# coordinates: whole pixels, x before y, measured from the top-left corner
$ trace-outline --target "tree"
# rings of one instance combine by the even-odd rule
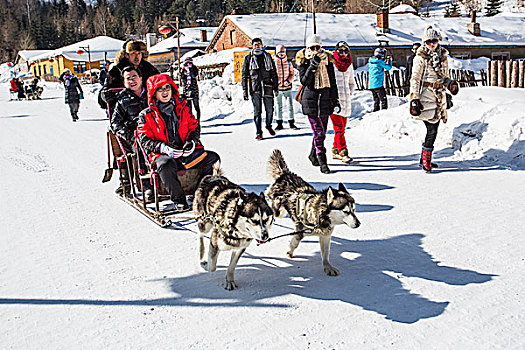
[[[500,7],[501,9],[502,3],[502,1],[500,0],[487,0],[486,7],[485,6],[486,14],[488,17],[493,16],[501,12]]]

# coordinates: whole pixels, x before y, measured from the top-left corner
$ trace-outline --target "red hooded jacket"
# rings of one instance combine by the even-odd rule
[[[148,152],[151,164],[160,156],[160,147],[162,143],[169,145],[170,141],[168,138],[168,130],[164,119],[157,107],[155,101],[155,93],[158,88],[170,83],[173,88],[173,98],[175,102],[175,112],[179,119],[179,123],[178,132],[182,142],[186,142],[192,132],[196,131],[198,126],[198,121],[190,112],[185,100],[181,100],[176,85],[169,75],[162,74],[158,74],[150,77],[147,81],[147,93],[149,108],[141,112],[139,116],[139,121],[137,130],[138,136],[146,152]],[[199,140],[196,146],[197,149],[202,149],[203,147]]]

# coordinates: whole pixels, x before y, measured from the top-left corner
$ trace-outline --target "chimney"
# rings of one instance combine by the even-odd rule
[[[209,41],[207,39],[207,31],[205,29],[201,29],[200,32],[201,42],[205,42]]]
[[[379,7],[376,14],[377,16],[377,32],[383,34],[390,33],[389,24],[389,12],[388,7]]]
[[[475,36],[480,36],[480,24],[478,23],[476,23],[476,11],[472,11],[471,14],[471,23],[467,24],[467,27],[470,33]]]

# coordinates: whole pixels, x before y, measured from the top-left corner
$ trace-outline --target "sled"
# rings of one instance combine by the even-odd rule
[[[169,194],[159,177],[156,167],[149,162],[147,155],[137,137],[134,151],[124,140],[110,131],[108,131],[108,140],[119,171],[123,166],[127,170],[128,178],[123,178],[122,171],[119,172],[119,177],[122,187],[122,192],[117,194],[118,198],[122,200],[127,204],[131,206],[161,227],[165,228],[171,226],[174,222],[195,219],[191,213],[192,211],[191,204],[189,209],[183,211],[170,207],[171,202]],[[194,169],[187,170],[179,170],[177,174],[187,198],[191,201],[199,180],[202,170]],[[153,200],[148,200],[146,193],[145,182],[151,184],[153,192]],[[110,164],[108,159],[108,169]]]

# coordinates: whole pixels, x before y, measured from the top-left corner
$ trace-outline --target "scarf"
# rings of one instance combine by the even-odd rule
[[[342,72],[346,72],[349,67],[352,63],[352,60],[350,56],[345,57],[341,56],[340,55],[336,50],[333,54],[335,61],[334,63],[337,69]]]
[[[67,87],[69,87],[71,83],[71,77],[72,79],[73,75],[66,75],[62,78],[64,78],[64,85]]]
[[[310,51],[310,48],[305,48],[305,59],[311,60],[315,54],[320,57],[321,61],[315,72],[314,85],[314,89],[330,88],[330,82],[327,68],[329,61],[329,56],[328,52],[323,49],[317,52]]]
[[[442,67],[442,63],[446,58],[445,53],[446,53],[444,49],[443,49],[439,44],[435,50],[430,50],[425,46],[423,46],[417,51],[422,53],[421,56],[425,58],[434,69],[437,73],[438,72],[440,71]]]
[[[163,103],[156,99],[156,104],[159,112],[163,118],[166,124],[168,130],[169,142],[170,147],[174,145],[176,149],[177,148],[181,148],[183,145],[182,139],[181,139],[178,131],[179,127],[179,120],[175,110],[175,102],[172,96],[172,98],[169,102]]]
[[[266,71],[270,71],[272,68],[271,56],[270,55],[265,53],[262,49],[253,49],[251,53],[250,68],[250,70],[259,70],[259,66],[257,58],[257,56],[263,55],[264,63],[265,67],[264,67]]]

